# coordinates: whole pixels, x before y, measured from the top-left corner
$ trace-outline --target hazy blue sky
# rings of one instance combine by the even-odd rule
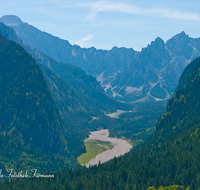
[[[88,0],[83,1],[79,0],[67,1],[69,0],[6,0],[0,3],[0,17],[4,15],[16,15],[20,17],[22,21],[27,22],[41,30],[50,33],[63,39],[69,40],[73,44],[78,44],[82,47],[89,47],[93,46],[97,48],[110,49],[114,46],[121,47],[131,47],[136,50],[141,50],[142,47],[146,47],[152,41],[159,36],[165,41],[181,31],[185,31],[190,36],[195,38],[200,37],[200,0],[140,0],[106,0],[104,1]]]

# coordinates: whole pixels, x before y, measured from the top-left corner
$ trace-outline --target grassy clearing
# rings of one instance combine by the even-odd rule
[[[105,147],[106,148],[110,149],[114,148],[114,146],[111,142],[107,141],[95,140],[94,140],[96,144],[97,142],[97,145],[101,144],[100,145]]]
[[[114,147],[111,142],[107,141],[93,140],[88,140],[90,141],[85,141],[84,143],[86,147],[86,153],[85,153],[78,157],[78,159],[77,159],[80,164],[84,164],[88,163],[91,159],[96,157],[96,155],[107,150],[108,149],[112,149]]]

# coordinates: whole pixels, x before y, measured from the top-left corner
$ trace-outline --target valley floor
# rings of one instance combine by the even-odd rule
[[[132,146],[127,140],[120,139],[114,138],[110,138],[109,135],[108,129],[103,130],[95,131],[91,132],[90,136],[85,141],[91,140],[94,139],[103,141],[107,141],[111,142],[114,146],[114,148],[110,149],[107,150],[97,155],[96,156],[96,157],[90,160],[86,165],[86,167],[89,167],[91,165],[95,165],[99,163],[99,161],[102,163],[106,162],[115,157],[117,157],[123,155],[131,150]]]

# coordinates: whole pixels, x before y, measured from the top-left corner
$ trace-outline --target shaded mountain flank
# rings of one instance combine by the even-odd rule
[[[70,166],[66,136],[67,131],[63,127],[59,113],[52,97],[41,70],[32,57],[24,49],[24,48],[14,42],[7,39],[0,33],[0,58],[1,62],[0,67],[0,82],[1,86],[0,101],[0,121],[1,151],[0,155],[2,163],[9,167],[17,168],[18,167],[22,168],[39,167],[42,171],[50,169],[53,171],[57,170],[61,168],[61,162],[65,165],[64,167]]]

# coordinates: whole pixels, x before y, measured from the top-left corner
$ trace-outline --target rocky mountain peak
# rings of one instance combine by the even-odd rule
[[[170,39],[166,42],[166,46],[169,48],[173,48],[171,47],[174,46],[176,45],[176,46],[181,44],[182,43],[183,43],[189,40],[189,35],[187,35],[183,30],[182,32],[176,35]]]
[[[115,46],[110,50],[113,51],[117,51],[119,48],[116,46]]]
[[[149,52],[150,53],[155,52],[157,53],[159,51],[163,51],[165,48],[165,44],[163,40],[159,37],[158,37],[153,41],[150,43],[152,44],[149,44],[146,48],[142,48],[142,50],[141,54]]]
[[[2,16],[0,19],[0,22],[2,22],[7,25],[10,26],[15,26],[19,25],[23,23],[21,19],[18,17],[14,15],[4,15],[6,16]]]
[[[176,35],[166,42],[173,40],[176,41],[181,41],[189,38],[189,34],[188,36],[183,30],[182,32]]]
[[[157,43],[164,43],[163,39],[159,37],[157,37],[154,42]]]
[[[184,57],[188,60],[186,65],[185,66],[193,59],[194,59],[199,56],[199,39],[194,39],[190,37],[184,32],[182,32],[176,35],[172,38],[166,42],[166,46],[168,50],[174,54],[175,54],[180,57]]]
[[[151,44],[152,47],[156,47],[156,48],[160,46],[162,47],[163,45],[163,48],[165,44],[163,40],[164,39],[162,39],[159,37],[158,37],[154,40],[156,41],[152,41]]]
[[[188,35],[183,31],[182,32],[174,36],[175,39],[181,39],[188,38],[190,36]]]

